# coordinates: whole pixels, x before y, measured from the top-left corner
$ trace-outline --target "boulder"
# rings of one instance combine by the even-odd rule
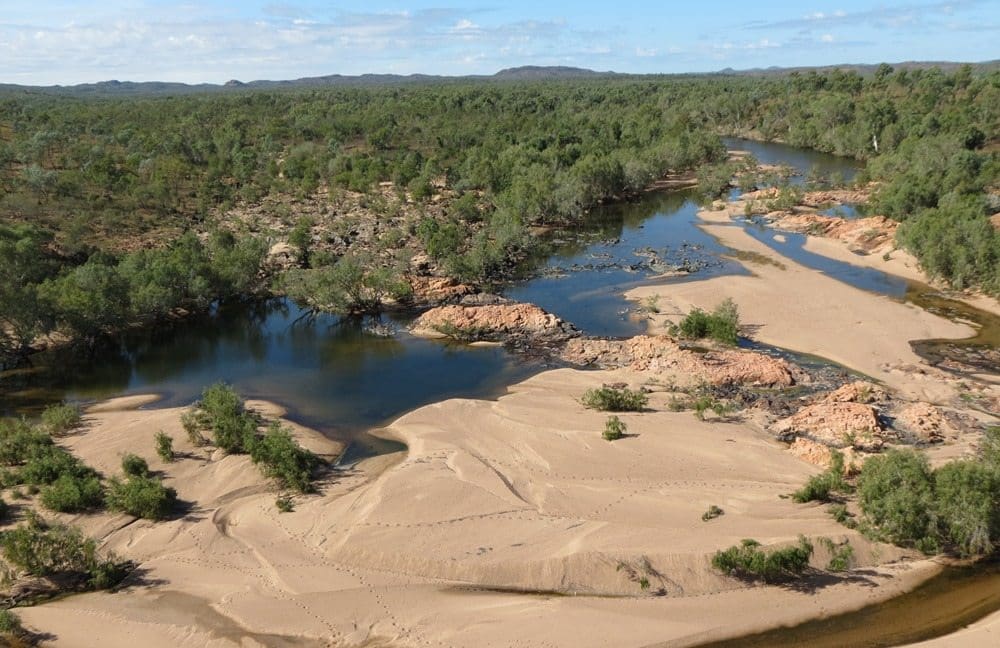
[[[866,451],[878,451],[884,445],[883,428],[873,407],[867,404],[851,402],[828,402],[824,401],[804,407],[794,414],[773,424],[770,429],[781,441],[792,442],[798,437],[803,437],[833,448],[853,448]]]
[[[446,305],[431,309],[422,314],[411,326],[411,332],[415,335],[427,337],[450,337],[467,341],[523,342],[529,344],[547,344],[563,342],[580,334],[571,324],[533,304],[509,302],[505,303],[490,303]]]

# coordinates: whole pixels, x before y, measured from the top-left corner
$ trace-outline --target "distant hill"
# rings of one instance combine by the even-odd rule
[[[28,92],[80,96],[173,95],[197,93],[244,91],[250,89],[270,89],[345,86],[374,86],[431,83],[453,83],[467,81],[539,81],[573,79],[628,78],[663,79],[667,78],[711,76],[754,76],[769,77],[813,71],[825,72],[837,69],[854,71],[863,75],[873,74],[878,64],[840,64],[815,67],[778,67],[737,70],[730,68],[711,73],[651,74],[640,75],[607,71],[601,72],[583,68],[560,66],[524,66],[504,69],[492,75],[447,76],[418,74],[407,75],[381,74],[344,75],[336,74],[287,80],[258,80],[246,82],[231,80],[223,84],[188,84],[176,82],[137,82],[112,80],[103,82],[65,86],[28,86],[12,84],[0,84],[0,93]],[[965,64],[960,62],[919,62],[911,61],[891,64],[894,68],[907,70],[937,68],[947,71],[955,69]],[[975,72],[987,72],[1000,69],[1000,59],[970,64]]]

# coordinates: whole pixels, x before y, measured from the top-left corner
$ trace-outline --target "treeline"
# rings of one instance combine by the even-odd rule
[[[191,231],[163,247],[140,250],[117,255],[97,251],[81,261],[57,254],[52,248],[52,233],[30,224],[0,225],[0,366],[14,362],[28,352],[38,336],[57,330],[72,336],[78,341],[90,342],[130,325],[153,322],[168,316],[178,308],[203,309],[215,300],[246,295],[262,287],[261,267],[267,249],[263,240],[250,237],[238,239],[228,232],[217,232],[203,241]]]
[[[937,70],[895,70],[884,64],[871,78],[848,72],[794,74],[778,79],[743,78],[704,84],[701,90],[703,101],[700,121],[715,124],[725,132],[772,140],[869,161],[858,181],[879,181],[869,210],[902,221],[898,242],[917,256],[929,274],[943,279],[956,288],[979,287],[993,294],[1000,294],[1000,236],[988,217],[1000,211],[1000,72],[975,77],[968,66],[947,74]]]

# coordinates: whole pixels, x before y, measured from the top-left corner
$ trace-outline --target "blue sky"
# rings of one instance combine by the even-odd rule
[[[0,82],[31,84],[65,84],[113,79],[223,82],[227,80],[282,79],[329,74],[389,73],[480,74],[518,65],[567,65],[636,73],[713,71],[718,69],[914,60],[979,61],[1000,58],[1000,0],[969,0],[873,3],[850,0],[811,0],[791,2],[665,2],[561,0],[426,0],[371,1],[267,0],[260,1],[186,0],[0,0]]]

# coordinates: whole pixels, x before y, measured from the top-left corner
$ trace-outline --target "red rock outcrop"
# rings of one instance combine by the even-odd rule
[[[784,360],[749,351],[725,349],[700,352],[684,348],[668,336],[637,336],[627,340],[576,339],[569,342],[561,353],[562,358],[575,364],[597,366],[607,368],[628,367],[638,371],[662,372],[667,371],[678,371],[698,380],[703,380],[713,385],[742,384],[775,387],[791,386],[806,379],[804,372]]]
[[[452,337],[465,340],[516,341],[551,343],[568,339],[579,334],[573,326],[533,304],[521,303],[491,303],[487,304],[441,306],[426,311],[412,324],[411,329],[414,335],[430,337]]]
[[[883,428],[878,418],[876,410],[868,404],[849,402],[821,402],[804,407],[794,414],[773,424],[770,429],[779,439],[790,442],[801,436],[834,448],[852,447],[859,450],[878,451],[884,443],[882,432]]]

